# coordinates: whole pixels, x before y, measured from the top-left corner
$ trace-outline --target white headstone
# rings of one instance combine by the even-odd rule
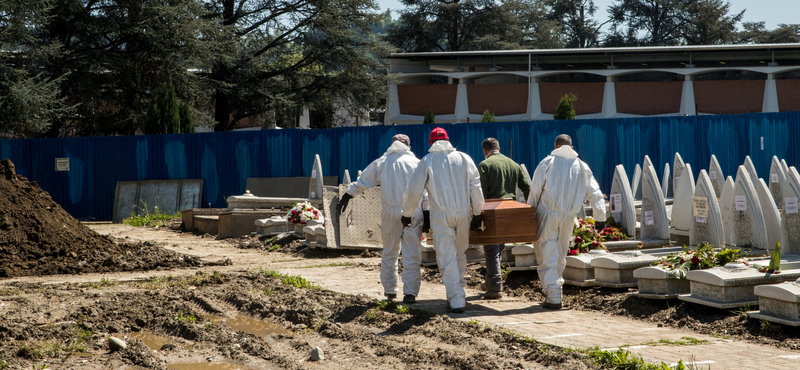
[[[787,175],[788,176],[789,171],[789,167],[785,159],[781,159],[781,165],[784,170],[784,171]]]
[[[615,171],[612,183],[611,191],[609,195],[609,210],[610,214],[618,224],[623,227],[628,235],[635,235],[636,216],[633,196],[629,185],[626,173],[622,165],[617,165]]]
[[[672,171],[672,183],[670,184],[670,188],[668,192],[668,197],[670,196],[674,197],[674,193],[677,191],[677,187],[680,179],[682,175],[685,164],[682,158],[677,151],[674,156],[674,161]]]
[[[672,195],[672,193],[670,187],[670,167],[668,163],[665,163],[664,171],[663,172],[662,176],[662,180],[660,184],[662,187],[663,197],[667,199],[668,195]]]
[[[734,192],[732,234],[732,244],[740,245],[744,245],[750,242],[754,247],[762,249],[768,249],[768,241],[766,227],[762,210],[754,185],[750,178],[749,173],[745,166],[739,166],[736,179]],[[775,248],[772,245],[770,249]]]
[[[707,242],[716,246],[723,246],[725,242],[724,229],[718,201],[710,179],[705,170],[701,170],[698,179],[695,189],[693,199],[693,205],[691,217],[690,238],[690,244],[697,245],[703,242]]]
[[[722,188],[725,178],[723,172],[715,155],[712,155],[710,161],[708,175],[713,187],[716,194],[721,194]]]
[[[726,244],[732,244],[733,220],[734,210],[735,184],[731,176],[728,176],[723,184],[719,199],[719,206],[723,224],[723,234]]]
[[[642,194],[641,223],[640,227],[642,239],[651,239],[668,240],[670,237],[669,226],[663,193],[656,176],[657,176],[652,166],[643,166],[642,187]]]
[[[641,200],[641,175],[642,173],[640,165],[636,163],[633,175],[631,179],[631,191],[635,200]]]
[[[773,156],[770,169],[770,173],[768,181],[768,186],[771,194],[776,203],[783,204],[783,195],[782,188],[786,180],[787,175],[783,168],[781,163],[778,159],[777,156]]]
[[[526,197],[529,195],[524,193],[521,189],[517,188],[516,191],[517,200],[521,203],[526,203]],[[523,174],[528,180],[530,183],[531,179],[531,178],[524,164],[520,164],[521,169]]]
[[[755,184],[756,180],[759,178],[757,174],[757,172],[753,163],[749,155],[747,156],[746,156],[743,164],[748,173],[750,179],[753,184]]]
[[[358,170],[357,175],[357,179],[360,178],[360,177],[362,173],[362,171],[360,170]]]
[[[768,187],[762,178],[757,180],[756,187],[756,192],[762,209],[767,235],[767,249],[772,249],[776,247],[776,242],[780,240],[780,229],[781,218],[775,202]]]
[[[643,162],[642,169],[643,169],[648,166],[652,167],[654,170],[655,168],[653,164],[648,155],[645,155]]]
[[[351,182],[349,172],[346,168],[344,171],[344,174],[342,184],[347,185],[349,185]]]
[[[781,249],[783,253],[790,254],[800,254],[800,213],[798,213],[798,202],[800,202],[800,175],[795,167],[790,167],[787,175],[787,179],[783,188],[784,210],[781,223]]]
[[[675,191],[670,222],[671,227],[681,231],[689,231],[692,223],[693,199],[695,191],[695,182],[691,170],[690,164],[685,164],[683,169],[683,175],[678,178],[678,183]],[[680,157],[676,156],[676,160]]]
[[[323,179],[323,175],[321,161],[318,153],[315,158],[310,177],[311,177],[309,185],[309,199],[322,199]]]

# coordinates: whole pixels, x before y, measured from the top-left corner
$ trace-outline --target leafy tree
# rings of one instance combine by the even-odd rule
[[[691,21],[690,6],[694,5],[698,0],[615,0],[614,4],[608,9],[612,23],[612,29],[606,40],[607,46],[625,46],[636,45],[647,46],[676,45],[681,43],[683,36],[682,32]]]
[[[546,0],[552,8],[550,18],[556,20],[563,29],[568,41],[566,43],[566,48],[581,48],[594,47],[598,46],[600,33],[601,24],[592,18],[598,8],[595,4],[593,0]]]
[[[189,106],[185,103],[181,103],[179,106],[179,110],[180,130],[181,133],[195,133],[195,128],[191,114]]]
[[[754,43],[758,44],[775,43],[796,43],[800,42],[800,24],[779,24],[777,28],[771,31],[766,29],[765,22],[746,22],[742,24],[743,30],[737,34],[738,43]]]
[[[48,60],[64,55],[58,43],[49,41],[42,31],[49,18],[49,11],[53,2],[48,0],[0,0],[0,133],[18,137],[38,136],[43,133],[56,121],[70,116],[74,109],[60,94],[60,84],[66,77],[66,73],[54,73],[42,67],[47,65]]]
[[[149,108],[148,108],[143,126],[143,132],[146,134],[157,134],[180,133],[181,129],[181,123],[176,94],[174,86],[168,83],[164,83],[153,92]]]
[[[429,109],[429,110],[425,112],[423,122],[423,124],[435,124],[435,117],[434,113],[432,109]]]
[[[207,7],[219,23],[235,30],[227,42],[236,48],[236,54],[215,59],[211,75],[218,86],[214,92],[215,131],[233,130],[242,119],[274,111],[298,111],[304,107],[314,110],[328,109],[331,103],[341,104],[351,112],[360,112],[371,106],[377,106],[386,93],[386,77],[379,59],[388,53],[388,48],[372,34],[372,29],[384,19],[384,15],[374,12],[374,2],[370,0],[303,0],[287,1],[265,0],[207,0]]]
[[[729,14],[731,4],[726,0],[701,0],[689,6],[689,11],[692,16],[684,31],[685,42],[690,45],[702,45],[729,44],[735,42],[737,31],[736,24],[742,20],[745,11],[743,10],[737,14]]]
[[[478,122],[484,123],[493,122],[497,122],[497,120],[494,113],[490,112],[487,108],[483,113],[483,115],[480,121]]]
[[[575,112],[573,104],[577,99],[576,94],[566,94],[561,98],[557,107],[557,112],[553,116],[554,120],[570,120],[575,119],[576,112]]]

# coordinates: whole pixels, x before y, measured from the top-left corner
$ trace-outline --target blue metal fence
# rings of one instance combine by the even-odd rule
[[[289,177],[309,175],[315,154],[321,155],[324,175],[341,175],[348,168],[353,175],[383,153],[393,135],[403,132],[411,137],[412,150],[420,157],[427,153],[429,131],[436,126],[446,129],[454,146],[472,156],[476,163],[483,159],[480,144],[485,137],[492,136],[500,141],[503,153],[526,165],[531,174],[540,160],[552,150],[555,137],[563,132],[572,135],[575,149],[593,170],[604,192],[609,192],[615,164],[623,164],[630,176],[634,166],[649,154],[660,176],[664,163],[672,165],[674,153],[678,151],[687,163],[691,163],[696,177],[701,169],[707,169],[711,153],[716,155],[726,176],[733,176],[746,155],[750,155],[761,177],[766,178],[773,155],[786,159],[790,166],[800,163],[800,146],[794,144],[800,137],[800,112],[760,114],[581,120],[361,127],[323,130],[300,130],[296,129],[142,136],[0,140],[0,158],[9,158],[14,162],[18,173],[36,182],[72,215],[80,219],[111,220],[116,181],[202,178],[204,182],[203,206],[224,207],[226,196],[244,193],[247,177]],[[55,172],[55,158],[70,158],[70,172]]]

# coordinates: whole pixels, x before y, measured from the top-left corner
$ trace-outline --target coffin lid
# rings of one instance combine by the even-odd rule
[[[532,208],[532,206],[517,201],[512,199],[487,199],[482,207],[482,211],[492,210],[507,209]]]

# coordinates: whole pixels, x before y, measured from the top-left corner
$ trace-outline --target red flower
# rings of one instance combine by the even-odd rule
[[[616,235],[613,237],[613,240],[618,241],[620,240],[620,237]]]
[[[681,258],[680,261],[680,263],[685,263],[685,259]]]
[[[603,233],[606,234],[611,234],[615,231],[611,228],[607,227],[608,228],[603,229]]]
[[[306,222],[301,220],[300,223],[304,225],[305,223],[306,225]]]
[[[700,258],[696,256],[694,256],[693,258],[692,256],[691,262],[694,264],[699,264],[700,262]]]
[[[599,248],[600,244],[599,241],[596,240],[592,242],[592,248]]]
[[[296,215],[297,213],[297,211],[293,209],[292,211],[292,215]]]
[[[579,252],[578,249],[571,249],[569,252],[570,255],[578,255]]]
[[[584,225],[587,223],[582,219],[579,220],[580,225]]]
[[[318,212],[317,210],[314,210],[313,213],[315,216],[319,213]]]
[[[575,244],[578,245],[583,243],[583,239],[579,236],[574,239]]]

